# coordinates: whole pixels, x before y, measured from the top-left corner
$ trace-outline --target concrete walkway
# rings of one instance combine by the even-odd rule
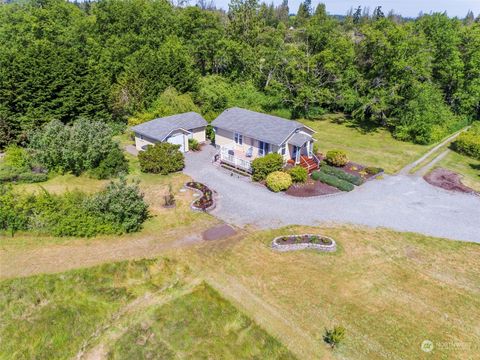
[[[202,152],[186,154],[186,167],[184,172],[196,180],[206,184],[218,193],[219,199],[217,207],[212,214],[229,223],[241,226],[250,224],[265,228],[273,228],[293,224],[315,225],[326,222],[359,224],[374,227],[386,227],[401,231],[409,231],[434,236],[467,241],[480,242],[480,197],[472,195],[450,192],[431,186],[421,178],[404,175],[386,176],[384,180],[376,180],[368,182],[350,193],[343,193],[329,197],[297,198],[282,194],[272,193],[264,187],[247,181],[239,181],[236,176],[231,176],[229,172],[221,171],[213,165],[211,160],[215,149],[208,145]]]

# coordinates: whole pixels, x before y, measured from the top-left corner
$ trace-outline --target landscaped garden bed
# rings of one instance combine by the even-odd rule
[[[360,186],[370,179],[377,177],[383,173],[383,169],[371,167],[367,167],[354,163],[348,161],[347,154],[341,150],[333,150],[328,152],[325,157],[321,154],[317,153],[317,157],[319,161],[319,168],[309,174],[312,168],[300,165],[295,165],[290,161],[285,165],[280,154],[270,154],[262,158],[255,159],[252,164],[253,174],[253,180],[265,185],[269,189],[274,192],[279,192],[284,191],[289,195],[299,197],[307,197],[328,195],[342,192],[348,192],[354,190],[356,186]]]
[[[289,235],[276,237],[272,242],[272,249],[279,251],[292,251],[308,249],[312,249],[320,251],[329,252],[337,251],[336,242],[332,239],[328,237],[320,235],[310,234],[301,234],[299,235]]]
[[[333,194],[345,191],[350,191],[354,190],[355,186],[360,186],[367,181],[383,174],[383,169],[365,166],[348,161],[345,155],[340,151],[333,152],[340,157],[341,162],[335,162],[337,166],[328,163],[328,159],[321,154],[316,154],[320,161],[320,169],[311,173],[307,181],[295,183],[285,192],[289,195],[299,197],[319,196]]]
[[[201,197],[197,199],[192,202],[191,207],[193,210],[204,211],[209,211],[215,208],[215,203],[213,195],[213,191],[209,189],[206,185],[198,182],[188,182],[184,186],[195,191],[201,195]]]
[[[340,193],[340,190],[332,186],[323,183],[319,181],[315,181],[310,178],[304,183],[293,184],[286,192],[287,195],[298,197],[309,197],[326,195]]]

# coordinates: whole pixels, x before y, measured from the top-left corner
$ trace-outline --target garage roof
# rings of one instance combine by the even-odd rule
[[[207,121],[199,114],[195,112],[188,112],[186,113],[178,114],[152,120],[135,126],[131,128],[132,131],[158,141],[164,141],[173,131],[178,130],[190,131],[192,129],[207,126]]]

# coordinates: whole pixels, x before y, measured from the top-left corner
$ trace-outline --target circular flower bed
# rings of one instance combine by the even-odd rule
[[[319,235],[311,234],[303,234],[301,235],[289,235],[276,237],[272,242],[272,248],[278,251],[291,251],[308,249],[312,249],[320,251],[329,252],[336,251],[336,242],[332,239],[328,237]]]
[[[185,187],[189,188],[201,194],[201,197],[197,199],[192,202],[191,207],[193,210],[206,211],[210,211],[215,207],[215,203],[213,197],[213,192],[205,185],[201,183],[197,182],[189,182],[185,184]]]

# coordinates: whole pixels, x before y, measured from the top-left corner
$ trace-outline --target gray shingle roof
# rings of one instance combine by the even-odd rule
[[[296,121],[289,120],[274,116],[235,107],[226,110],[217,117],[212,123],[214,127],[242,134],[246,136],[272,144],[281,145],[286,139],[290,135],[297,129],[303,128],[304,125]]]
[[[167,136],[174,130],[181,129],[188,130],[205,126],[207,126],[207,122],[200,114],[193,112],[189,112],[185,113],[155,119],[135,126],[130,130],[158,141],[164,141]]]
[[[313,138],[309,135],[304,133],[296,133],[289,139],[288,143],[299,147],[303,146],[306,142],[311,140]]]

